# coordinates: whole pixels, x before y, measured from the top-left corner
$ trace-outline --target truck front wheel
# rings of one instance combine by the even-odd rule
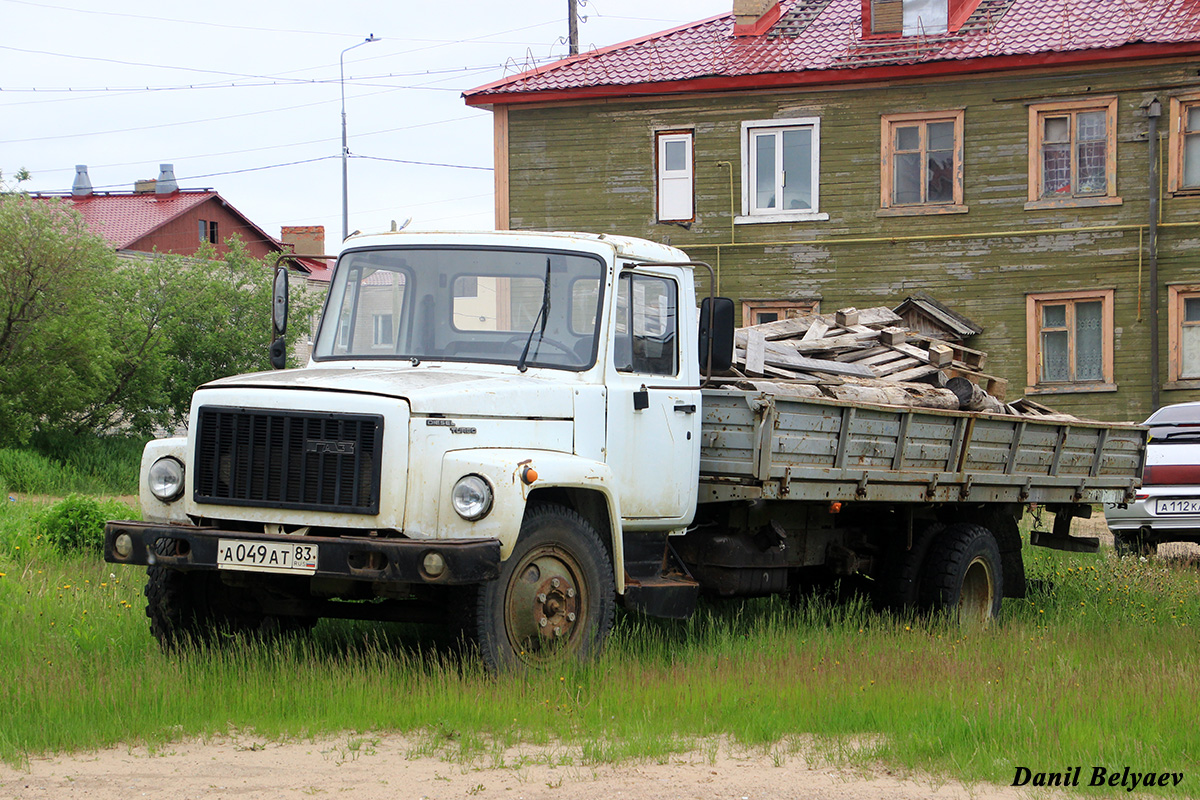
[[[186,644],[208,643],[221,633],[248,633],[268,636],[290,628],[301,629],[307,620],[264,616],[245,590],[224,585],[217,574],[209,572],[176,570],[161,566],[150,566],[147,571],[147,582],[144,592],[147,599],[146,615],[149,619],[151,632],[165,650],[170,650]],[[174,545],[168,540],[160,539],[154,547],[161,555]]]
[[[615,591],[611,561],[595,529],[578,513],[558,505],[539,505],[527,510],[516,546],[502,567],[500,577],[478,588],[474,613],[474,638],[486,667],[495,672],[515,668],[545,668],[567,660],[586,660],[597,655],[612,626],[615,607]]]
[[[934,610],[944,610],[965,627],[985,627],[1000,615],[1003,581],[1002,562],[997,541],[988,529],[976,524],[960,523],[948,527],[935,537],[930,546],[921,578],[921,596],[923,605]]]

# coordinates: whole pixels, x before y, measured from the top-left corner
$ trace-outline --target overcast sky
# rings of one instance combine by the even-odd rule
[[[412,229],[477,229],[493,227],[492,113],[466,107],[460,92],[565,55],[568,0],[359,1],[210,0],[206,3],[70,0],[0,0],[0,168],[7,183],[21,167],[32,172],[26,191],[69,191],[77,164],[86,164],[96,190],[130,190],[135,180],[157,177],[160,163],[172,163],[182,188],[211,188],[274,237],[283,225],[325,225],[328,250],[335,249],[341,234],[341,195],[339,54],[372,34],[381,39],[345,53],[345,96],[351,154],[349,165],[350,230],[381,230],[412,216]],[[581,5],[580,48],[609,45],[731,10],[733,0],[588,0]]]

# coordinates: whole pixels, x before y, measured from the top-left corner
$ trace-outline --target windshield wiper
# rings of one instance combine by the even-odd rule
[[[551,258],[547,256],[543,298],[541,306],[530,331],[517,365],[517,370],[523,373],[527,370],[526,361],[535,332],[540,336],[544,336],[551,304],[551,291],[550,287],[551,269]],[[540,322],[540,333],[538,327]]]

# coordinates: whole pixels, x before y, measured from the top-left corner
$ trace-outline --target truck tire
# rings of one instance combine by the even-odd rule
[[[182,646],[211,643],[220,633],[275,633],[274,617],[266,617],[256,610],[245,591],[225,586],[214,572],[182,571],[160,566],[152,566],[147,568],[147,583],[144,590],[147,601],[146,614],[149,619],[151,632],[164,650],[172,650]],[[169,540],[159,539],[154,548],[162,555],[171,544]]]
[[[907,541],[902,542],[893,550],[887,553],[889,564],[876,582],[875,603],[880,610],[889,610],[902,613],[919,607],[920,600],[921,576],[930,544],[945,529],[942,524],[933,522],[914,534],[911,547],[906,547]]]
[[[542,669],[570,660],[586,660],[597,656],[612,626],[616,606],[612,562],[595,529],[581,515],[565,507],[546,504],[527,509],[516,546],[502,566],[500,577],[479,587],[476,597],[471,634],[486,667],[494,672],[516,669]]]
[[[972,523],[957,523],[940,532],[931,543],[922,572],[920,593],[922,605],[936,611],[943,610],[965,627],[986,627],[999,616],[1004,586],[1002,562],[997,541],[988,529]]]

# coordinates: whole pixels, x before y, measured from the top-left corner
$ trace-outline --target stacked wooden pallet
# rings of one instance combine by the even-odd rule
[[[1006,380],[983,372],[986,353],[914,332],[903,326],[901,318],[888,308],[880,307],[860,310],[849,307],[832,314],[797,317],[740,329],[735,334],[735,381],[738,386],[807,397],[828,397],[855,401],[1035,416],[1069,417],[1024,399],[1005,405]]]

